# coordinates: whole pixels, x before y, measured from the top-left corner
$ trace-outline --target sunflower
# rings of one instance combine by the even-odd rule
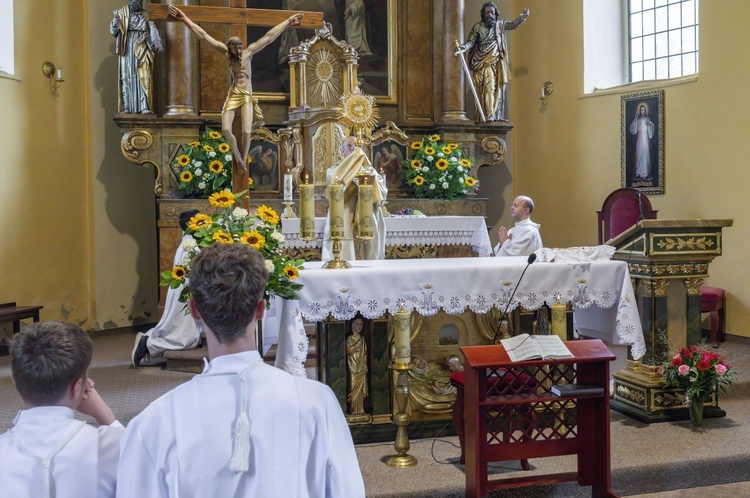
[[[441,150],[443,153],[447,155],[451,153],[453,149],[446,145],[447,146],[443,146]]]
[[[434,155],[435,153],[435,149],[432,147],[427,147],[424,149],[424,153],[427,155]]]
[[[289,265],[284,268],[284,272],[287,277],[291,280],[292,280],[296,279],[299,275],[299,271],[296,267]]]
[[[458,144],[456,143],[451,143],[447,146],[452,150],[454,150],[458,148]]]
[[[467,167],[471,166],[471,162],[467,159],[463,158],[460,160],[460,164],[465,167]]]
[[[205,152],[214,152],[214,148],[208,145],[203,145],[202,147]]]
[[[193,231],[197,231],[203,227],[209,227],[214,223],[211,217],[205,214],[199,213],[193,217],[189,220],[188,227]]]
[[[253,161],[252,157],[248,156],[247,159],[247,164],[251,164]]]
[[[418,169],[422,167],[422,163],[421,161],[417,159],[413,159],[410,164],[412,169]]]
[[[259,250],[264,246],[265,242],[265,237],[258,232],[254,230],[250,232],[244,232],[240,237],[240,241],[244,244],[249,245]]]
[[[182,167],[185,167],[190,164],[191,160],[190,156],[183,154],[181,154],[177,159],[178,164]]]
[[[434,135],[430,135],[429,139],[434,142],[437,142],[441,140],[441,136],[438,134],[432,134]]]
[[[472,177],[466,177],[465,180],[465,184],[470,187],[476,185],[476,180]]]
[[[231,234],[225,231],[220,229],[213,234],[212,239],[217,242],[224,244],[233,244],[234,242]]]
[[[188,183],[192,181],[193,180],[193,176],[192,172],[188,171],[183,171],[180,175],[180,180],[184,183]]]
[[[423,146],[423,142],[419,141],[414,141],[416,142],[412,142],[410,146],[412,150],[418,150],[422,148]]]
[[[213,193],[209,198],[209,204],[214,207],[218,207],[223,208],[232,206],[235,202],[235,197],[233,193],[227,189],[217,192]]]
[[[254,181],[252,177],[248,177],[248,184],[249,186],[253,186],[254,185]]]
[[[262,204],[257,210],[257,215],[262,219],[272,225],[277,225],[279,221],[279,215],[271,208]]]
[[[445,171],[448,167],[449,164],[447,160],[443,158],[442,158],[438,160],[436,164],[436,168],[441,171]]]
[[[424,178],[421,176],[416,176],[413,180],[415,185],[422,185],[424,182]]]
[[[199,141],[194,141],[189,143],[188,142],[188,146],[194,148],[201,146]]]
[[[218,148],[219,152],[222,153],[226,153],[230,151],[230,146],[226,143],[221,143]]]
[[[214,160],[208,165],[209,170],[216,174],[220,173],[223,171],[224,167],[222,162],[218,160]]]
[[[209,138],[214,139],[219,139],[221,138],[221,134],[219,132],[215,131],[211,131],[209,134]]]
[[[172,278],[175,280],[183,280],[186,276],[187,272],[183,266],[175,266],[172,271]]]

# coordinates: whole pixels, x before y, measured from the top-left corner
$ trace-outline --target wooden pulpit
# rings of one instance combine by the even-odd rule
[[[674,388],[666,388],[656,371],[665,354],[672,348],[679,348],[698,343],[701,339],[700,287],[708,274],[709,263],[722,253],[722,228],[732,226],[733,219],[644,219],[608,242],[617,248],[613,259],[627,261],[638,301],[642,327],[647,346],[646,355],[638,361],[628,360],[624,369],[615,375],[612,408],[646,422],[654,422],[687,418],[687,411],[682,393]],[[704,416],[724,416],[725,412],[718,407],[717,397],[714,392],[704,408]],[[668,339],[669,345],[664,343],[664,338]]]

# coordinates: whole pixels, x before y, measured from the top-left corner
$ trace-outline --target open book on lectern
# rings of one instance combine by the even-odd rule
[[[574,356],[558,335],[539,335],[519,334],[519,335],[506,339],[500,341],[508,354],[510,360],[514,362],[527,360],[540,359],[547,360],[553,358],[572,358]]]

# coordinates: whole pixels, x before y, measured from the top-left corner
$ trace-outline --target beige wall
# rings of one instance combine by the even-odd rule
[[[154,320],[157,297],[154,220],[153,172],[125,161],[119,151],[119,130],[110,119],[116,110],[116,59],[108,25],[114,10],[126,1],[59,0],[55,2],[14,1],[16,56],[16,79],[0,78],[0,118],[4,124],[0,139],[3,179],[0,183],[0,210],[3,220],[0,241],[0,302],[43,305],[42,320],[63,319],[90,329],[110,328]],[[40,69],[45,59],[63,67],[65,83],[53,94]]]
[[[750,241],[747,186],[750,182],[750,170],[745,166],[750,119],[742,104],[750,68],[744,61],[744,49],[750,42],[750,34],[745,21],[750,15],[750,2],[743,0],[704,0],[700,2],[700,73],[696,81],[676,85],[640,84],[606,95],[583,97],[582,0],[551,2],[544,0],[514,1],[515,11],[528,5],[532,16],[514,38],[514,163],[517,172],[514,189],[532,196],[538,205],[534,220],[541,223],[545,245],[553,247],[594,244],[597,240],[596,213],[607,194],[620,186],[620,95],[663,87],[665,95],[665,195],[650,195],[651,202],[661,218],[734,218],[734,227],[724,230],[724,254],[711,264],[708,283],[728,289],[728,333],[750,337],[748,265],[743,262],[742,250]],[[539,107],[539,89],[543,81],[553,81],[555,89],[545,110]]]

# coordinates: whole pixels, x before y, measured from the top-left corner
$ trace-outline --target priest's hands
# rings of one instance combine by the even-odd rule
[[[498,231],[499,239],[501,245],[507,240],[511,239],[512,241],[512,234],[508,234],[508,230],[505,226],[501,226]]]

